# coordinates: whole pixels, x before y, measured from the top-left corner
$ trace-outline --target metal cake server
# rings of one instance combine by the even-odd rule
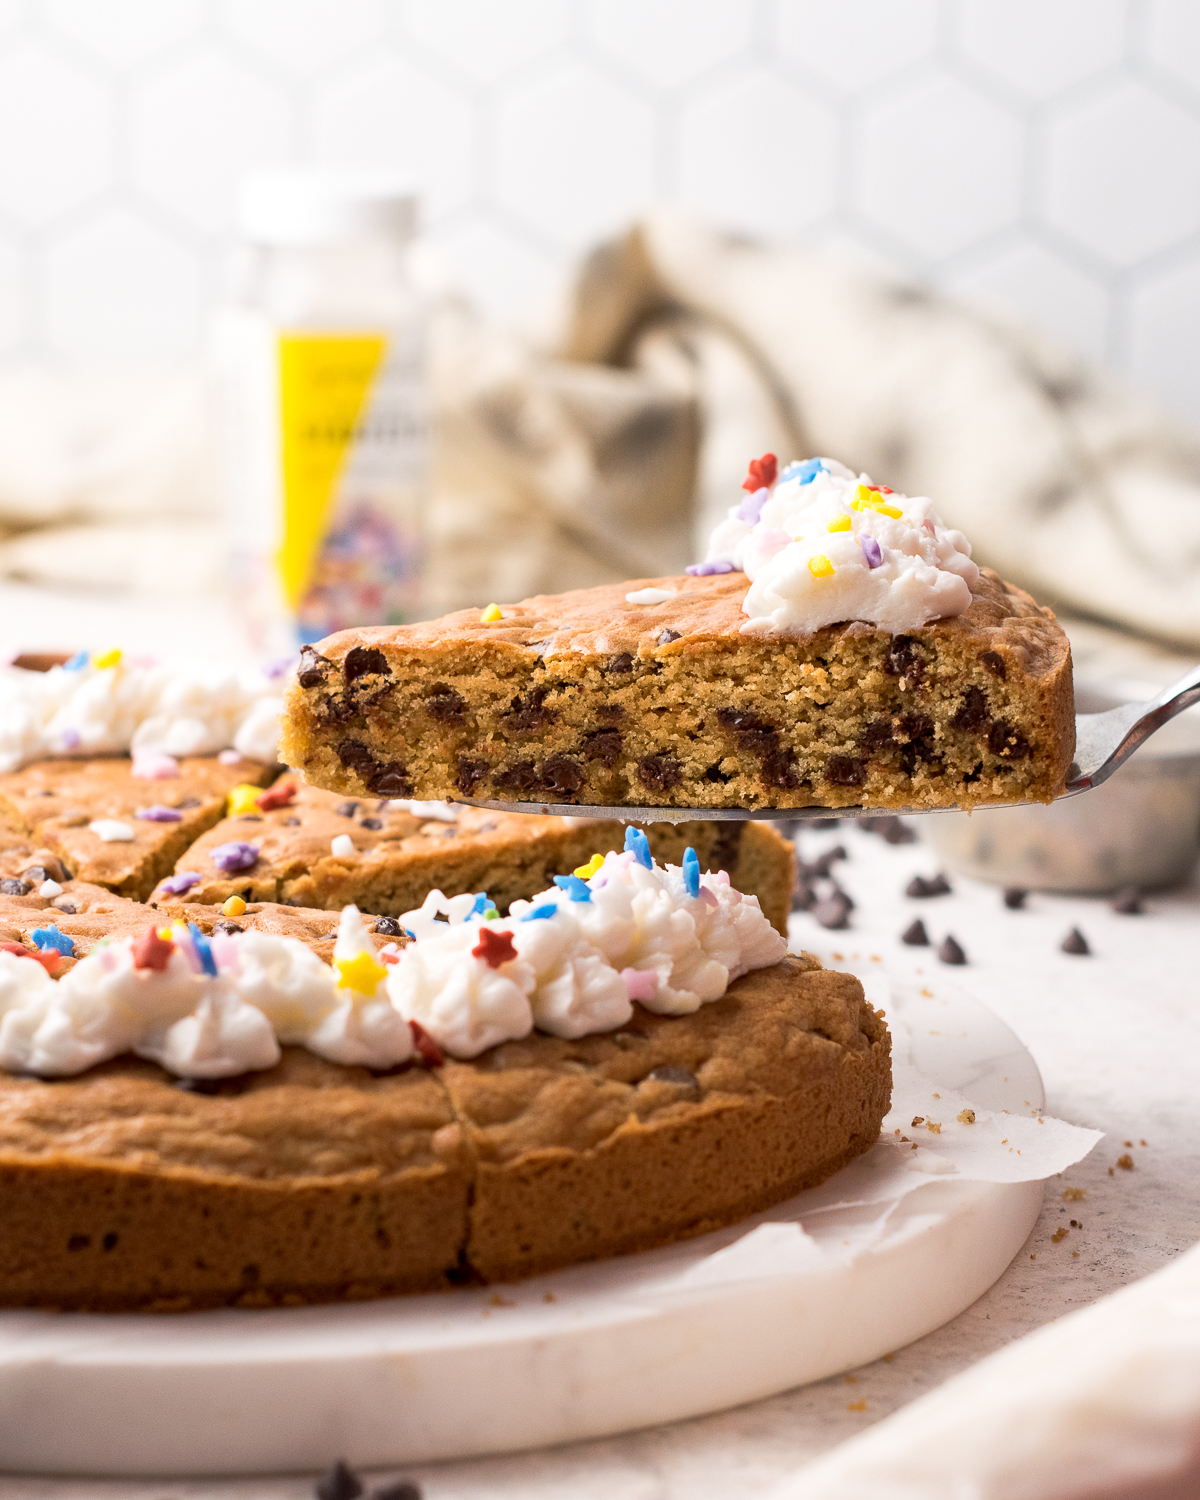
[[[1076,714],[1076,755],[1059,801],[1103,784],[1159,728],[1182,711],[1200,702],[1200,666],[1149,700],[1126,703],[1102,712]],[[496,811],[606,818],[642,823],[661,821],[676,823],[695,820],[765,820],[795,822],[827,819],[906,815],[945,811],[944,807],[885,808],[850,806],[834,808],[822,806],[747,809],[733,808],[686,808],[680,807],[501,801],[455,798],[468,805]]]

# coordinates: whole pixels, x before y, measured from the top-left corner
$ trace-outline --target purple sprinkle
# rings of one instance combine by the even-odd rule
[[[162,823],[172,823],[182,821],[182,813],[172,808],[159,804],[155,804],[136,812],[135,817],[141,820],[152,821]]]
[[[278,658],[268,663],[264,669],[264,676],[270,680],[275,680],[289,673],[299,660],[298,656],[293,654]]]
[[[722,560],[713,562],[706,562],[687,566],[685,570],[688,575],[695,576],[708,576],[729,573],[737,570],[732,561]]]
[[[763,487],[744,497],[737,510],[737,518],[753,526],[758,523],[762,509],[771,493],[769,488]]]
[[[259,856],[259,851],[253,844],[237,841],[220,844],[210,851],[210,858],[215,865],[226,873],[231,873],[245,870],[253,866]]]
[[[61,743],[65,749],[74,749],[80,744],[81,736],[79,732],[72,728],[67,728],[63,730],[61,737]]]
[[[160,889],[173,894],[183,894],[194,885],[200,882],[203,878],[200,873],[191,871],[183,871],[163,881]]]
[[[865,535],[860,538],[861,548],[870,568],[874,569],[882,565],[883,559],[882,549],[877,541],[869,535]]]

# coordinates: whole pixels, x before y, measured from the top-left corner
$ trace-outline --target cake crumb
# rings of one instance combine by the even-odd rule
[[[940,1134],[942,1129],[941,1123],[930,1120],[927,1123],[927,1128],[930,1133]]]
[[[552,1292],[546,1292],[543,1296],[543,1302],[548,1303],[555,1303],[557,1299]]]
[[[1077,1251],[1071,1251],[1072,1258],[1079,1258],[1080,1253]]]
[[[1086,1189],[1075,1187],[1069,1187],[1063,1191],[1061,1196],[1064,1201],[1081,1201],[1087,1198],[1088,1194]]]
[[[500,1294],[496,1293],[489,1298],[489,1305],[497,1307],[515,1307],[517,1304],[513,1301],[505,1299]]]
[[[1061,1243],[1064,1239],[1068,1237],[1070,1231],[1064,1227],[1059,1227],[1051,1236],[1051,1242],[1056,1244]]]
[[[1116,1166],[1126,1170],[1133,1170],[1134,1163],[1132,1157],[1128,1154],[1124,1154],[1117,1159]]]
[[[867,1409],[867,1403],[865,1398],[856,1402],[848,1403],[847,1408],[848,1412],[865,1412]]]
[[[968,1107],[960,1111],[956,1118],[959,1123],[966,1124],[971,1124],[976,1122],[976,1116],[973,1109]]]
[[[895,1360],[896,1356],[895,1352],[890,1352],[885,1354],[881,1357],[883,1362],[892,1362]]]

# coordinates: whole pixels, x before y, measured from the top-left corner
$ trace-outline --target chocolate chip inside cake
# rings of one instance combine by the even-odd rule
[[[427,624],[343,632],[306,651],[284,717],[283,755],[314,784],[346,794],[606,805],[752,808],[806,806],[937,807],[1052,799],[1063,786],[1075,746],[1069,644],[1050,612],[988,570],[981,571],[966,612],[899,634],[859,623],[828,626],[803,635],[765,637],[744,633],[747,579],[740,573],[647,580],[534,598],[506,608],[498,621],[467,610]],[[644,591],[661,598],[631,604],[625,595]]]

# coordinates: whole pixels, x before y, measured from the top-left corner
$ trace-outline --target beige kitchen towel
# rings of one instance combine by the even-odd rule
[[[454,296],[438,296],[431,335],[436,439],[428,517],[431,537],[425,613],[675,570],[702,555],[708,531],[738,494],[748,457],[772,450],[784,460],[828,453],[907,493],[931,495],[946,519],[971,537],[976,556],[1053,605],[1192,649],[1200,648],[1200,439],[1104,374],[1032,332],[871,270],[809,253],[742,241],[668,213],[653,215],[582,262],[557,336],[544,348],[484,324]],[[210,456],[214,445],[201,382],[187,379],[83,409],[77,392],[56,421],[37,421],[46,391],[0,382],[0,571],[49,582],[161,589],[173,547],[188,559],[187,578],[172,578],[170,588],[210,589],[223,572],[224,537]]]

